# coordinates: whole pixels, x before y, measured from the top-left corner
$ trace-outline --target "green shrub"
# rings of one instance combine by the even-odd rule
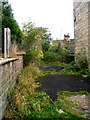
[[[62,48],[61,51],[61,61],[67,63],[69,62],[69,50],[65,48]]]
[[[59,58],[57,53],[48,51],[44,54],[43,60],[49,62],[54,62],[58,61],[58,57]]]
[[[51,46],[47,52],[45,54],[44,52],[43,60],[49,62],[66,62],[66,64],[69,60],[69,53],[68,49],[64,48],[60,48],[58,51],[58,46]]]
[[[79,69],[88,69],[88,64],[86,56],[85,58],[85,53],[83,52],[79,52],[76,57],[76,64]]]
[[[32,63],[33,57],[33,52],[30,51],[32,50],[27,50],[25,55],[24,56],[24,66],[26,66],[30,64],[31,61]]]
[[[88,64],[87,59],[83,53],[81,52],[77,54],[76,59],[76,66],[79,70],[81,75],[82,74],[87,74],[88,72]]]
[[[90,81],[90,71],[88,71],[87,73],[87,77],[89,78]]]
[[[36,46],[34,48],[27,50],[25,55],[24,56],[24,66],[26,66],[30,64],[30,63],[34,63],[39,64],[40,61],[43,56],[43,54],[41,50]]]
[[[74,63],[74,61],[69,64],[68,65],[66,69],[66,71],[72,71],[74,73],[82,75],[87,75],[88,77],[88,65],[86,57],[80,52],[81,53],[78,53],[76,57],[76,61]]]

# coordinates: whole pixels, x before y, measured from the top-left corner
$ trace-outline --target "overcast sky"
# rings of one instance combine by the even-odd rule
[[[11,3],[13,10],[13,11],[15,18],[21,27],[22,25],[22,23],[28,21],[29,17],[33,23],[34,22],[36,26],[43,27],[48,27],[52,34],[52,36],[55,40],[56,38],[61,39],[63,38],[63,35],[69,33],[72,39],[74,36],[73,19],[73,0],[7,0]]]

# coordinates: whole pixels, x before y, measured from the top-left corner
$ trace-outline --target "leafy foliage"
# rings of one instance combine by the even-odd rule
[[[15,87],[13,91],[8,97],[8,106],[5,113],[5,118],[18,119],[51,119],[55,119],[66,120],[64,119],[70,120],[75,119],[73,120],[78,120],[82,119],[82,114],[80,111],[79,113],[74,111],[73,108],[74,107],[78,108],[77,107],[76,103],[73,103],[67,98],[74,95],[84,95],[82,94],[88,95],[88,93],[84,91],[82,92],[83,91],[72,93],[74,92],[59,92],[57,96],[58,96],[56,101],[52,104],[50,98],[51,97],[44,92],[42,91],[37,91],[37,88],[41,85],[35,79],[40,75],[40,71],[39,70],[35,65],[36,64],[30,64],[30,65],[24,68],[18,78],[16,89]],[[63,110],[63,113],[58,112],[61,110]]]
[[[30,63],[34,63],[39,64],[40,62],[40,60],[43,56],[43,54],[41,50],[36,46],[37,47],[33,47],[32,49],[26,51],[26,55],[24,55],[24,66],[26,66],[30,64]]]
[[[79,52],[76,57],[76,61],[74,63],[74,61],[68,64],[67,69],[67,71],[77,74],[90,76],[89,75],[88,66],[87,59],[82,52]]]
[[[33,23],[29,21],[29,22],[23,24],[23,29],[22,27],[23,31],[24,35],[23,34],[24,41],[23,41],[26,48],[26,49],[30,49],[31,48],[37,44],[38,44],[41,48],[44,43],[50,42],[51,38],[50,37],[51,34],[49,33],[47,28],[37,27],[35,27],[34,23]]]
[[[49,33],[47,28],[38,27],[34,27],[36,26],[31,22],[30,21],[26,23],[23,25],[23,34],[24,32],[23,37],[24,41],[23,41],[25,52],[26,50],[26,54],[24,58],[25,64],[28,65],[28,63],[32,62],[39,63],[41,58],[43,57],[43,52],[44,52],[49,48],[50,44],[50,39],[51,41],[50,34],[51,33]],[[45,46],[46,45],[48,46]]]
[[[76,63],[79,69],[88,69],[88,65],[86,57],[81,54],[83,53],[78,53],[76,57],[77,61],[76,59]]]
[[[22,28],[23,34],[23,47],[25,50],[30,49],[33,45],[34,41],[35,43],[35,38],[34,25],[32,22],[27,22],[29,23],[24,23]]]
[[[45,53],[44,54],[43,60],[49,62],[68,62],[69,58],[69,54],[68,49],[64,48],[59,48],[58,45],[52,45],[54,46],[50,46],[47,52]]]
[[[76,120],[77,120],[81,119],[79,120],[83,119],[85,114],[83,110],[80,109],[82,105],[83,101],[80,100],[82,99],[79,100],[78,97],[82,97],[84,95],[85,97],[85,95],[89,96],[90,94],[88,92],[84,91],[74,92],[65,91],[61,91],[59,92],[58,92],[57,96],[58,96],[56,101],[55,104],[56,105],[58,109],[62,109],[63,111],[67,112],[67,117],[68,115],[70,120],[70,118]],[[76,101],[74,99],[73,102],[70,98],[73,97],[77,97],[77,100]],[[77,101],[79,102],[75,102]]]
[[[39,83],[34,81],[39,75],[40,74],[38,68],[34,65],[30,65],[24,69],[20,75],[18,79],[18,83],[16,89],[14,89],[12,95],[8,98],[9,100],[8,107],[6,111],[5,116],[7,118],[19,119],[28,118],[26,119],[35,118],[33,119],[42,118],[59,118],[60,116],[58,112],[57,112],[55,108],[50,102],[50,98],[47,94],[43,92],[39,92],[35,90],[39,85]],[[8,116],[9,115],[11,116]]]
[[[12,39],[12,40],[17,41],[19,43],[21,43],[22,33],[17,22],[14,18],[14,15],[13,14],[11,5],[7,2],[4,2],[2,5],[2,30],[4,34],[4,28],[10,28],[12,36],[11,35]]]

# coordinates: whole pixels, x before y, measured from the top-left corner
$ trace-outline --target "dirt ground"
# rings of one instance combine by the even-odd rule
[[[48,75],[41,77],[40,76],[38,80],[41,84],[41,85],[39,89],[39,90],[43,90],[45,92],[50,95],[51,99],[54,101],[56,99],[57,95],[58,92],[61,91],[69,91],[73,92],[84,91],[90,92],[90,80],[88,80],[88,79],[78,75],[69,75],[63,74],[60,74],[56,75]]]
[[[51,74],[47,75],[39,77],[37,81],[40,82],[41,86],[37,89],[39,90],[43,91],[42,90],[48,94],[53,102],[57,99],[57,93],[60,91],[65,91],[74,92],[85,91],[90,92],[90,80],[87,78],[83,77],[79,75],[72,75],[60,74],[52,75],[54,74]],[[81,95],[75,95],[77,96],[72,96],[68,98],[69,100],[73,102],[73,104],[77,104],[79,106],[78,108],[74,106],[74,108],[72,108],[74,112],[82,112],[80,111],[84,112],[84,118],[87,118],[84,120],[89,120],[90,118],[90,96],[83,95],[79,96]],[[45,70],[45,71],[49,70],[49,71],[54,69],[56,70],[60,70],[64,69],[64,67],[53,65],[45,65],[40,67],[41,70]]]

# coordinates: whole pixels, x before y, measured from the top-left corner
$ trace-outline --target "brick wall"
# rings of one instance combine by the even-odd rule
[[[4,115],[4,111],[6,107],[7,101],[7,95],[12,89],[16,82],[16,79],[19,74],[20,73],[22,68],[23,68],[23,56],[18,56],[18,58],[5,59],[1,60],[0,61],[0,120],[1,120],[2,116]]]

